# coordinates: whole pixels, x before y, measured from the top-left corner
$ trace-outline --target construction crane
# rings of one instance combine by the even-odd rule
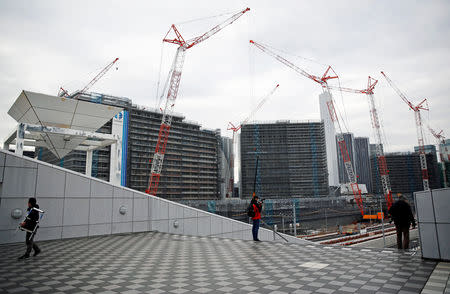
[[[328,89],[336,89],[341,91],[359,94],[366,94],[368,99],[370,112],[370,116],[373,130],[374,130],[376,142],[376,153],[379,172],[383,190],[383,192],[388,210],[389,210],[393,203],[392,193],[390,183],[389,176],[389,172],[386,161],[382,145],[381,132],[381,128],[377,110],[375,105],[374,98],[374,89],[379,80],[374,79],[369,76],[368,79],[367,88],[362,90],[353,89],[342,87],[337,87],[329,86]]]
[[[331,99],[327,103],[330,116],[334,124],[338,129],[337,139],[343,160],[344,165],[350,184],[355,201],[363,217],[364,215],[364,211],[360,189],[357,182],[357,178],[349,155],[340,124],[334,105],[332,96],[328,84],[328,80],[338,78],[337,74],[334,71],[330,65],[321,77],[310,74],[301,68],[269,49],[265,46],[252,40],[249,42],[262,51],[271,56],[283,64],[289,67],[298,73],[314,81],[321,85],[323,91],[327,93]],[[330,70],[335,74],[333,75],[329,75]]]
[[[166,101],[162,115],[162,119],[157,142],[153,159],[151,162],[151,173],[148,187],[145,192],[152,195],[156,195],[161,174],[163,162],[174,110],[175,102],[177,97],[186,50],[204,41],[234,22],[251,9],[247,8],[233,15],[225,21],[199,36],[185,41],[181,34],[173,23],[171,27],[162,41],[178,45],[178,48],[171,69],[169,73],[170,79]],[[175,38],[169,40],[168,36],[171,31],[175,34]]]
[[[445,137],[443,134],[443,130],[442,130],[439,132],[437,132],[429,126],[428,127],[429,130],[436,139],[438,144],[438,147],[440,158],[442,165],[442,172],[443,174],[444,188],[448,187],[446,175],[446,170],[444,157],[442,151],[442,147],[440,146],[445,146]]]
[[[242,125],[246,124],[256,113],[263,105],[268,99],[268,98],[272,96],[279,86],[279,84],[277,84],[269,93],[262,97],[262,98],[257,105],[248,116],[248,117],[243,120],[238,126],[236,126],[231,122],[229,122],[229,124],[227,128],[227,130],[232,130],[233,134],[232,135],[232,145],[233,151],[231,152],[230,159],[230,170],[233,170],[234,164],[234,157],[233,153],[234,153],[235,136],[238,131],[242,128]],[[231,175],[230,181],[229,181],[226,194],[228,198],[228,196],[230,192],[231,194],[234,183],[234,175]]]
[[[77,91],[71,94],[68,93],[68,91],[61,87],[60,88],[58,95],[60,97],[72,98],[76,98],[77,96],[87,92],[90,88],[108,72],[119,59],[120,58],[116,58],[111,62],[98,73],[81,91]]]
[[[382,70],[381,73],[386,79],[389,84],[394,90],[409,107],[413,110],[415,115],[416,129],[418,141],[420,162],[421,168],[424,191],[430,191],[429,184],[429,177],[427,167],[425,151],[424,144],[424,138],[423,134],[422,121],[421,117],[420,110],[429,110],[427,102],[427,99],[423,99],[419,104],[413,105],[407,98],[392,81],[387,76]]]

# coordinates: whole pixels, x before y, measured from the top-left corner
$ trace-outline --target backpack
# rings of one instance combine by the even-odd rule
[[[254,208],[251,202],[247,209],[247,213],[248,217],[253,217],[251,218],[255,217],[255,213]]]

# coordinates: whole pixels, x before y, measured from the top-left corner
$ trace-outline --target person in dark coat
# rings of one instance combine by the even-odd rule
[[[25,254],[19,257],[19,259],[24,259],[29,258],[31,252],[33,248],[34,252],[34,256],[38,255],[41,251],[40,249],[34,241],[34,237],[36,233],[37,228],[35,229],[38,223],[39,217],[39,212],[33,209],[34,208],[40,209],[37,203],[36,198],[29,198],[27,211],[29,212],[25,220],[19,225],[26,230],[26,242],[27,248]],[[32,233],[34,230],[34,234]]]
[[[262,204],[259,200],[259,197],[255,195],[253,195],[253,197],[250,203],[250,204],[253,208],[255,214],[253,218],[252,216],[253,223],[252,232],[254,241],[260,241],[258,238],[258,232],[260,224],[261,214],[262,208]]]
[[[397,245],[398,249],[409,249],[409,230],[411,223],[414,230],[416,223],[410,206],[407,201],[403,196],[399,196],[399,200],[394,203],[389,210],[389,213],[395,225],[397,234]]]

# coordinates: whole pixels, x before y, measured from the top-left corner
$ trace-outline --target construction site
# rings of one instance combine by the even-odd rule
[[[194,2],[104,1],[5,1],[0,1],[0,91],[3,114],[0,135],[4,140],[0,152],[0,269],[0,293],[270,293],[275,294],[348,293],[450,293],[450,140],[445,137],[448,130],[448,40],[450,3],[443,1],[419,2],[285,1],[278,3],[248,0],[249,8],[240,3],[199,0]]]
[[[269,229],[297,236],[306,236],[334,231],[344,235],[343,226],[354,225],[352,232],[361,231],[361,224],[383,223],[397,195],[404,195],[414,204],[413,192],[447,187],[446,158],[441,154],[445,139],[442,131],[438,133],[429,128],[438,141],[441,157],[437,158],[436,149],[429,151],[425,146],[422,112],[429,110],[426,98],[414,105],[385,73],[381,71],[381,76],[409,109],[413,110],[418,144],[414,153],[385,153],[386,139],[374,94],[379,81],[369,75],[365,89],[342,88],[338,75],[330,65],[325,66],[325,72],[313,73],[299,65],[281,50],[254,40],[248,40],[253,52],[272,60],[298,78],[299,82],[317,84],[320,116],[313,120],[295,120],[257,121],[253,118],[276,93],[279,84],[260,99],[253,109],[249,109],[247,117],[236,123],[228,122],[227,133],[217,129],[209,129],[175,111],[186,53],[250,12],[250,7],[229,16],[225,21],[188,40],[174,23],[163,38],[163,44],[175,45],[176,51],[165,82],[158,80],[157,98],[159,104],[155,108],[134,104],[131,98],[90,92],[91,88],[112,68],[116,67],[117,58],[107,65],[81,90],[70,93],[61,86],[57,98],[93,103],[122,110],[94,132],[110,136],[111,144],[98,143],[80,148],[54,147],[59,143],[49,135],[31,133],[36,128],[26,125],[32,121],[19,116],[13,106],[9,113],[19,123],[17,131],[5,140],[4,148],[23,155],[23,142],[36,149],[29,155],[46,162],[135,190],[244,222],[250,221],[245,211],[250,199],[255,195],[264,200],[263,222]],[[346,125],[345,109],[339,109],[333,93],[363,94],[367,98],[373,138],[369,139],[369,132],[362,137],[356,137]],[[43,124],[39,118],[40,127],[62,127],[61,123]],[[70,142],[68,132],[60,141]],[[24,92],[22,96],[30,97],[37,94]],[[58,151],[67,148],[64,154]],[[88,138],[93,135],[82,134]]]

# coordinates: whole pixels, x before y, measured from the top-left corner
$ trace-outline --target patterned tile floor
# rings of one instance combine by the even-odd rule
[[[151,232],[143,233],[40,242],[42,254],[21,262],[16,259],[24,252],[25,244],[0,245],[0,293],[226,293],[420,293],[436,265],[434,261],[424,261],[419,256],[388,249],[384,250],[325,246],[316,244],[304,246],[293,244],[245,241],[215,238],[182,236]]]

